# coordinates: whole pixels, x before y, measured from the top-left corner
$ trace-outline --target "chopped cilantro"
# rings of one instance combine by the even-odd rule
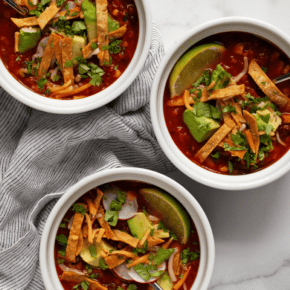
[[[96,249],[94,245],[91,245],[89,248],[90,254],[93,258],[97,258],[97,253]]]
[[[39,90],[43,90],[46,83],[48,82],[47,79],[42,76],[40,80],[36,82],[37,86],[41,89]]]
[[[67,0],[56,0],[57,7],[58,7],[62,6],[65,2]]]
[[[163,232],[167,233],[165,232],[169,232],[168,231],[162,221],[160,221],[158,225],[158,229],[162,229],[163,231]]]
[[[55,82],[59,80],[60,78],[60,76],[58,75],[56,75],[52,77],[52,81]]]
[[[16,62],[18,62],[21,58],[22,57],[18,56],[15,61]]]
[[[95,273],[93,273],[89,275],[89,278],[94,279],[95,279],[99,276]]]
[[[122,203],[116,200],[112,200],[112,202],[110,204],[110,209],[113,211],[120,211],[122,208]]]
[[[128,18],[128,13],[126,13],[123,19],[124,22],[126,22]]]
[[[148,281],[149,280],[151,276],[148,270],[148,266],[147,268],[144,264],[140,263],[133,267],[135,271],[136,271],[138,275],[146,281]]]
[[[56,238],[57,242],[63,245],[66,245],[68,241],[68,239],[64,234],[60,234],[62,235],[56,236]]]
[[[105,270],[109,268],[104,259],[102,257],[99,262],[100,268],[103,270]]]
[[[66,61],[64,65],[65,68],[70,67],[74,66],[73,65],[73,60],[69,60],[71,61]]]
[[[107,49],[108,49],[111,54],[118,54],[121,50],[120,43],[122,43],[122,40],[115,40],[111,41]],[[103,46],[102,49],[103,51]]]
[[[233,170],[233,165],[231,161],[228,161],[228,165],[229,173],[232,174]]]
[[[127,195],[127,193],[122,191],[118,191],[117,194],[117,200],[121,202],[123,204],[125,204],[126,199]]]
[[[97,43],[93,42],[91,45],[91,47],[93,50],[97,49],[98,46]]]
[[[137,286],[134,284],[129,284],[129,287],[128,285],[127,290],[137,290]]]
[[[119,217],[118,211],[107,210],[105,213],[105,220],[109,222],[108,223],[112,226],[116,226],[118,221],[118,217]]]
[[[178,240],[177,236],[173,231],[169,231],[170,233],[170,237],[174,239],[172,240]]]
[[[57,263],[60,264],[64,263],[65,259],[57,259]]]
[[[118,65],[117,64],[114,68],[114,70],[117,70],[118,69]]]
[[[191,252],[189,248],[186,249],[185,249],[181,252],[181,256],[182,264],[186,264],[188,261],[188,260],[192,261],[197,259],[198,257],[199,259],[199,253],[195,252]]]
[[[65,256],[66,250],[64,249],[60,250],[58,252],[63,258]]]
[[[82,290],[88,290],[89,288],[90,283],[86,281],[83,281],[82,283],[81,281],[81,285],[80,283]]]
[[[159,248],[159,249],[156,254],[154,258],[154,262],[157,266],[159,265],[168,259],[175,250],[173,249],[167,249]]]
[[[263,72],[266,73],[267,73],[268,69],[267,67],[262,67]]]
[[[232,112],[237,113],[236,108],[230,104],[229,104],[225,106],[222,110],[223,113]]]
[[[62,223],[58,226],[61,228],[66,228],[66,227],[65,223]]]
[[[154,229],[151,229],[150,231],[150,235],[153,236],[154,232]]]
[[[211,155],[211,157],[215,158],[216,159],[220,158],[220,154],[221,155],[219,151],[217,151],[217,152]]]

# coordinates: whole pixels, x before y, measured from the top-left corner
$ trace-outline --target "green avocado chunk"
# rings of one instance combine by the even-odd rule
[[[73,38],[72,51],[73,49],[73,65],[79,64],[77,63],[79,62],[74,59],[77,57],[82,57],[82,49],[86,46],[87,42],[85,38],[80,36],[74,35]]]
[[[35,47],[41,37],[41,32],[40,28],[28,27],[23,27],[25,28],[21,28],[19,34],[19,42],[18,49],[20,53],[23,53]]]
[[[184,122],[187,126],[190,131],[191,134],[197,142],[202,142],[210,138],[220,126],[219,122],[211,118],[203,116],[198,117],[191,111],[187,109],[184,113],[183,116],[183,120]]]
[[[97,38],[97,33],[96,14],[96,5],[88,0],[84,0],[82,3],[82,9],[84,16],[85,23],[87,27],[87,35],[88,33],[89,42],[96,38]],[[108,16],[108,30],[109,32],[117,30],[120,26],[119,22],[115,20],[109,15]]]
[[[127,222],[131,232],[133,236],[139,239],[140,240],[142,239],[148,229],[154,229],[154,227],[150,220],[147,217],[143,212],[138,212],[135,216],[134,218],[128,220]],[[162,238],[167,238],[170,236],[169,232],[159,231],[161,232],[156,232],[153,234],[155,237]]]
[[[80,254],[81,258],[87,263],[95,267],[99,267],[100,266],[99,263],[101,258],[101,254],[100,254],[102,250],[105,250],[105,252],[109,252],[111,250],[115,250],[115,248],[110,245],[103,240],[102,240],[100,244],[95,243],[95,244],[92,245],[87,242],[89,241],[85,241],[81,251]],[[92,257],[90,249],[93,245],[94,246],[96,250],[96,257]]]
[[[157,280],[157,284],[164,290],[172,290],[173,288],[173,283],[167,271],[165,271],[163,275]]]

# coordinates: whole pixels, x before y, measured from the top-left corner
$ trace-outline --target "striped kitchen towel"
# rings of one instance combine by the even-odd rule
[[[44,289],[38,261],[38,253],[41,234],[46,220],[57,199],[72,185],[84,177],[107,168],[112,168],[126,166],[142,167],[159,171],[163,173],[174,169],[173,165],[166,158],[155,139],[150,120],[149,100],[151,87],[153,78],[164,52],[163,46],[159,32],[153,26],[153,36],[152,45],[144,67],[135,81],[118,99],[109,105],[90,112],[74,115],[58,115],[41,112],[27,107],[17,101],[0,88],[0,250],[0,289],[7,290],[33,289],[37,290]]]

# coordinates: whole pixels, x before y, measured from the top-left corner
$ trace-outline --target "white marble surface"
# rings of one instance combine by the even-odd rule
[[[209,188],[191,180],[178,171],[168,174],[188,189],[197,199],[207,214],[213,230],[216,244],[216,259],[214,272],[209,289],[214,290],[248,290],[252,289],[283,290],[290,289],[290,195],[289,191],[290,183],[290,173],[268,186],[249,191],[229,192]],[[284,0],[159,0],[148,0],[151,5],[153,20],[159,27],[164,41],[166,50],[180,37],[196,26],[210,20],[222,17],[233,16],[247,16],[266,21],[290,34],[290,0]]]

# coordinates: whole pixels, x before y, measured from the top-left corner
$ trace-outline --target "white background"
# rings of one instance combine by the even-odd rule
[[[216,246],[216,256],[215,269],[209,289],[214,290],[239,290],[264,289],[283,290],[290,289],[290,194],[289,190],[290,180],[290,173],[272,184],[258,189],[247,191],[223,191],[210,188],[191,180],[178,171],[169,175],[188,189],[197,199],[207,214],[213,230]],[[290,0],[284,0],[148,0],[150,3],[154,21],[158,26],[164,41],[166,51],[177,40],[191,29],[205,22],[222,17],[235,16],[246,16],[262,20],[277,26],[285,32],[290,34]]]

